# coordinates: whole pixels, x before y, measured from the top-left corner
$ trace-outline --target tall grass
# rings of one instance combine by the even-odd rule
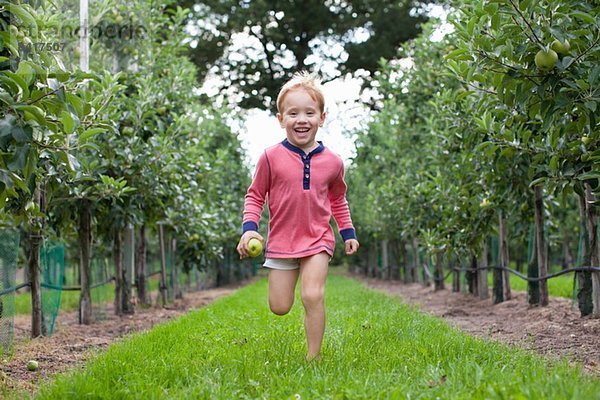
[[[328,278],[327,293],[328,319],[322,361],[310,363],[303,361],[306,350],[301,305],[297,303],[289,315],[278,317],[268,311],[266,281],[262,280],[208,306],[145,333],[132,336],[99,355],[81,369],[58,377],[40,390],[39,399],[192,399],[346,399],[594,399],[600,399],[600,381],[583,375],[580,369],[561,361],[550,363],[529,352],[470,337],[451,328],[442,320],[424,315],[393,298],[367,289],[353,280],[335,275]]]

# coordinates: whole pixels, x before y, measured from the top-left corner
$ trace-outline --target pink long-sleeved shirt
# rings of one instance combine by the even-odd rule
[[[344,181],[344,168],[342,159],[319,142],[319,146],[308,154],[286,140],[266,149],[259,159],[253,181],[246,194],[243,216],[243,231],[257,230],[260,217],[267,197],[270,216],[266,252],[267,258],[299,258],[309,256],[324,251],[333,256],[335,240],[330,221],[332,214],[344,241],[356,237],[346,197],[346,185]]]

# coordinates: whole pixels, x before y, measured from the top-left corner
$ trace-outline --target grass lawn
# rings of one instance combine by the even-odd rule
[[[366,289],[356,281],[338,275],[330,275],[327,287],[328,320],[322,361],[306,364],[302,306],[298,301],[289,315],[279,317],[269,312],[267,304],[267,283],[264,279],[210,305],[145,333],[133,335],[94,358],[83,368],[61,376],[43,387],[39,399],[185,399],[255,399],[514,399],[600,399],[600,381],[583,374],[580,369],[561,362],[549,365],[548,361],[526,351],[471,337],[449,327],[444,321],[420,313],[392,297]]]

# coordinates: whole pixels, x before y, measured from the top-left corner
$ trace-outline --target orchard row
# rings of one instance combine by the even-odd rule
[[[39,249],[41,239],[50,238],[79,243],[81,270],[81,323],[91,323],[90,276],[90,259],[99,248],[115,250],[117,292],[123,279],[121,245],[123,232],[133,226],[138,234],[138,240],[145,241],[144,235],[161,225],[178,241],[177,250],[187,269],[212,265],[223,257],[225,244],[235,240],[239,229],[233,216],[238,215],[249,175],[237,137],[229,129],[231,116],[226,109],[215,109],[208,100],[193,94],[197,83],[196,70],[185,54],[185,31],[180,29],[187,13],[166,1],[158,8],[155,2],[143,1],[123,3],[106,0],[90,4],[90,23],[120,23],[115,19],[130,14],[129,24],[143,27],[143,35],[120,38],[96,36],[91,42],[88,71],[76,66],[88,51],[77,39],[70,41],[56,35],[64,24],[79,24],[79,9],[69,10],[65,1],[40,3],[35,10],[27,1],[0,1],[0,217],[4,226],[17,227],[26,233],[30,279],[33,287],[39,286]],[[41,332],[36,306],[40,298],[33,290],[34,317],[32,334],[37,337]],[[130,298],[124,298],[116,307],[117,312],[128,312]],[[61,51],[35,44],[62,42]]]
[[[402,48],[400,56],[411,63],[382,62],[378,83],[384,99],[368,128],[359,134],[355,162],[348,175],[353,215],[364,243],[372,247],[388,239],[399,243],[399,255],[420,249],[437,261],[439,276],[444,262],[465,266],[488,265],[488,237],[500,237],[496,266],[509,267],[511,260],[524,260],[536,268],[530,268],[530,277],[546,276],[549,270],[548,261],[563,262],[565,267],[600,266],[596,207],[600,175],[600,123],[597,117],[600,106],[600,45],[599,6],[594,2],[551,0],[542,2],[498,0],[494,1],[464,1],[448,14],[454,30],[437,43],[430,39],[438,24],[428,25],[421,36]],[[600,272],[579,272],[579,305],[582,314],[600,315]],[[504,289],[496,300],[501,301],[511,295],[507,271],[495,278],[494,285]],[[546,281],[541,281],[536,303],[547,304]]]

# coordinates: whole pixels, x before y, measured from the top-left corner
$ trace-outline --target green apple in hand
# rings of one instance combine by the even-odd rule
[[[255,238],[251,238],[248,243],[248,255],[253,258],[261,254],[263,250],[263,246],[261,242],[257,239]]]

